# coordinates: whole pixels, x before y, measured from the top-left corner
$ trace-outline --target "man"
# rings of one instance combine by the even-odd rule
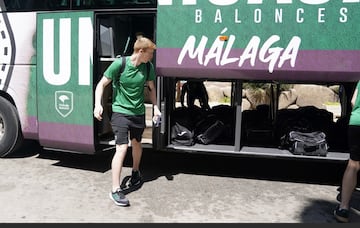
[[[162,115],[156,103],[156,91],[154,82],[155,76],[154,67],[151,62],[156,46],[151,40],[140,35],[134,43],[134,50],[131,56],[126,57],[125,66],[120,78],[120,70],[122,62],[120,58],[114,61],[106,70],[103,76],[96,86],[95,95],[94,117],[100,121],[102,120],[103,108],[101,101],[104,89],[111,81],[118,82],[113,84],[114,95],[113,96],[111,125],[115,136],[116,150],[111,162],[112,176],[112,190],[109,195],[116,205],[123,206],[130,206],[129,201],[121,190],[120,183],[121,172],[128,147],[128,140],[130,135],[133,162],[132,169],[132,175],[130,179],[130,185],[139,185],[143,182],[139,169],[142,153],[142,145],[141,143],[142,135],[146,126],[145,121],[144,88],[145,81],[150,92],[150,99],[153,105],[154,115],[154,121]],[[148,73],[146,64],[150,61],[150,70]]]
[[[358,93],[360,86],[360,80],[357,84],[351,100],[351,104],[353,108],[351,114],[349,122],[348,135],[348,142],[350,153],[350,157],[345,171],[342,180],[341,193],[341,201],[334,211],[334,215],[337,221],[342,222],[349,222],[350,202],[354,190],[355,190],[357,183],[358,174],[360,167],[360,110],[360,93]]]
[[[187,102],[187,106],[192,109],[195,105],[195,100],[198,99],[200,104],[201,108],[205,110],[209,110],[210,109],[209,104],[209,99],[207,91],[205,86],[202,81],[188,81],[183,84],[180,98],[182,107],[184,107],[184,103],[185,93],[187,96],[186,95]]]

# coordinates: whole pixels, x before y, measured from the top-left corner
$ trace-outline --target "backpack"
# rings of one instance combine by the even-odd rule
[[[287,134],[281,138],[281,145],[283,149],[289,149],[289,151],[296,155],[321,156],[326,156],[328,151],[328,145],[326,139],[326,135],[323,131],[305,132],[295,131],[291,131]]]

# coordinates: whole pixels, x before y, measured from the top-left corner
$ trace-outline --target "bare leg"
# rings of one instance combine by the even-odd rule
[[[140,141],[139,143],[136,139],[132,139],[131,142],[132,146],[132,150],[133,166],[132,165],[133,170],[139,170],[142,154],[142,145]]]
[[[112,169],[112,191],[115,192],[120,186],[120,182],[121,172],[128,147],[128,145],[127,144],[124,144],[120,145],[116,145],[116,151],[112,159],[111,167]]]
[[[181,81],[178,81],[176,84],[176,102],[179,102],[180,101],[181,87]]]
[[[357,184],[357,174],[359,170],[360,166],[360,162],[349,159],[348,164],[343,176],[341,191],[341,199],[340,208],[347,209],[351,208],[350,207],[349,203],[351,199],[352,194]]]

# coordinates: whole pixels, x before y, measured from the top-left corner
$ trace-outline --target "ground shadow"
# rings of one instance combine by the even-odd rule
[[[323,184],[339,186],[347,163],[339,163],[297,160],[289,160],[273,158],[266,158],[236,157],[230,156],[189,153],[163,152],[155,151],[149,148],[144,148],[141,164],[141,169],[143,176],[145,182],[154,180],[160,177],[165,177],[170,181],[174,179],[176,175],[180,173],[197,175],[220,176],[265,180],[305,183]],[[115,150],[111,150],[94,155],[87,155],[61,152],[49,150],[45,150],[36,143],[28,140],[28,144],[16,153],[11,158],[15,158],[32,156],[37,155],[37,159],[46,159],[55,160],[52,165],[98,172],[106,172],[110,170],[111,166],[111,160]],[[130,147],[123,166],[131,168],[132,164],[131,151]]]
[[[38,142],[34,140],[24,140],[21,146],[12,153],[6,156],[5,159],[8,158],[10,159],[15,158],[20,158],[31,157],[37,155],[41,149],[41,148]]]
[[[300,216],[301,216],[302,223],[338,223],[334,217],[333,214],[334,209],[336,208],[336,204],[333,203],[335,202],[330,202],[325,200],[317,199],[313,199],[315,200],[311,200],[308,206],[304,208]],[[351,223],[359,223],[360,221],[360,215],[359,211],[353,208],[352,207],[350,215],[350,219],[349,217]]]
[[[353,193],[352,196],[350,203],[350,205],[353,209],[359,211],[360,213],[360,188],[356,188]],[[338,193],[336,197],[336,199],[340,204],[341,198],[341,187],[340,187],[337,189]]]
[[[150,181],[159,177],[165,176],[169,180],[174,179],[174,175],[181,173],[214,176],[222,176],[238,178],[256,179],[278,181],[321,184],[332,185],[339,186],[345,166],[346,164],[317,162],[313,161],[299,161],[265,158],[252,158],[224,156],[200,154],[191,154],[160,152],[155,152],[149,151],[149,153],[144,152],[144,158],[142,164],[143,173],[145,181]]]

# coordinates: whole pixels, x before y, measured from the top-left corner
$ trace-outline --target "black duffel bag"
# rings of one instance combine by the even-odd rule
[[[328,150],[328,145],[326,139],[326,135],[323,131],[306,132],[308,133],[297,131],[290,131],[289,133],[283,136],[281,140],[282,148],[288,148],[290,152],[296,155],[320,156],[327,156]]]

